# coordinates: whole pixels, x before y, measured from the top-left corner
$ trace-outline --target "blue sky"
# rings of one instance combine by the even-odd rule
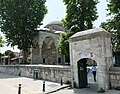
[[[43,24],[44,26],[51,21],[58,20],[60,20],[65,17],[66,13],[66,9],[64,4],[63,4],[62,0],[47,0],[46,5],[48,9],[48,14],[46,14],[45,19],[44,17]],[[106,12],[107,5],[106,0],[98,0],[101,2],[97,5],[98,11],[98,15],[99,15],[98,19],[94,22],[94,27],[99,27],[100,23],[104,21],[106,21],[106,16],[107,10]],[[0,48],[0,52],[2,52],[2,53],[7,50],[11,50],[15,52],[17,51],[18,52],[20,51],[16,48],[18,47],[14,47],[14,50],[13,48],[4,46],[3,48]]]

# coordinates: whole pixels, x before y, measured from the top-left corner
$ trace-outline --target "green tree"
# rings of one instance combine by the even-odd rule
[[[93,28],[93,21],[95,21],[96,20],[98,16],[97,15],[97,10],[96,5],[98,2],[98,0],[63,0],[63,1],[66,6],[66,13],[67,13],[66,17],[62,20],[63,24],[66,28],[68,31],[63,34],[61,34],[61,38],[59,44],[59,48],[62,54],[65,54],[67,57],[69,53],[68,54],[69,50],[69,45],[68,40],[70,36],[77,32],[83,31],[84,30]]]
[[[0,59],[3,55],[2,52],[1,54],[0,52]]]
[[[10,56],[10,58],[14,58],[15,57],[15,53],[13,51],[9,50],[7,50],[7,52],[6,50],[4,54]]]
[[[32,41],[34,37],[38,34],[37,29],[38,26],[40,26],[42,21],[44,17],[47,12],[47,9],[45,5],[46,0],[0,0],[0,19],[1,17],[0,23],[1,31],[5,34],[7,41],[8,45],[14,46],[17,45],[20,50],[23,50],[23,58],[24,62],[26,62],[27,56],[27,52],[29,47],[33,46],[33,42]]]
[[[4,41],[2,37],[0,35],[0,47],[1,47],[5,46],[3,45],[4,43]],[[1,53],[1,49],[0,52],[0,63],[1,61],[1,57],[4,55]]]
[[[68,39],[70,35],[69,36],[70,32],[64,32],[60,34],[59,48],[61,53],[65,55],[67,56],[65,57],[69,57],[69,48],[68,50],[69,46]]]
[[[67,15],[66,16],[63,22],[67,29],[72,29],[72,30],[74,33],[85,30],[86,29],[91,29],[93,26],[92,22],[96,20],[98,16],[97,15],[97,10],[96,5],[98,2],[98,0],[63,0],[63,1],[65,4],[67,9],[66,10]]]
[[[120,64],[119,62],[120,62],[120,55],[119,57],[120,53],[120,0],[108,0],[108,6],[107,4],[108,8],[107,11],[109,12],[107,16],[110,16],[110,20],[109,18],[106,22],[101,23],[101,27],[102,27],[108,31],[113,35],[112,41],[113,51],[113,55],[114,55],[116,60],[114,61],[119,63],[119,66]]]
[[[0,47],[3,47],[4,41],[2,37],[0,35]]]
[[[1,59],[1,58],[3,55],[4,54],[0,53],[0,64],[2,60]]]
[[[102,27],[111,33],[112,33],[113,37],[112,40],[113,48],[113,52],[120,52],[120,44],[119,46],[120,42],[120,0],[108,0],[108,7],[107,11],[109,12],[108,15],[108,16],[112,17],[106,21],[108,22],[105,22],[101,23],[101,27]]]
[[[110,32],[112,35],[112,47],[113,53],[120,52],[120,44],[119,46],[120,42],[120,33],[117,29],[116,31],[116,26],[118,26],[114,24],[116,24],[116,21],[114,19],[110,20],[112,19],[109,20],[106,22],[101,23],[101,27],[105,29],[105,30]]]

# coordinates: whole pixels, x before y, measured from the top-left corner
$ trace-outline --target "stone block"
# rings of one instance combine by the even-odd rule
[[[120,82],[117,80],[112,80],[111,83],[114,84],[118,84]]]
[[[117,80],[120,80],[120,75],[117,75]]]
[[[111,84],[111,86],[114,82],[114,80],[110,80]]]
[[[116,79],[116,75],[110,75],[110,79]]]

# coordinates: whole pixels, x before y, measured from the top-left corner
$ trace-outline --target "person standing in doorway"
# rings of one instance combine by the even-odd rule
[[[96,71],[97,69],[95,65],[93,65],[91,70],[92,70],[93,75],[94,79],[95,83],[96,81]]]

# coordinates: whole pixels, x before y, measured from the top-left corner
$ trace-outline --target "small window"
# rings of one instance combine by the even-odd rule
[[[45,58],[43,58],[43,63],[45,63]]]
[[[58,61],[58,63],[61,63],[61,58],[59,56]]]

